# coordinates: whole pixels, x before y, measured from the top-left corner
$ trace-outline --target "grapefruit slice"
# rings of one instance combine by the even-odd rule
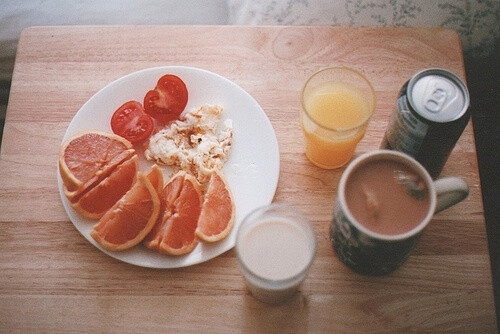
[[[114,251],[118,251],[128,249],[140,243],[152,229],[158,217],[160,210],[160,201],[155,188],[147,176],[138,171],[137,179],[131,189],[109,210],[104,214],[96,225],[94,225],[91,235],[103,248]]]
[[[158,165],[154,164],[145,174],[157,192],[161,200],[162,197],[163,199],[163,190],[164,184],[163,173],[161,169]]]
[[[196,230],[196,235],[202,240],[208,242],[216,242],[225,238],[233,228],[235,219],[235,203],[229,186],[222,172],[214,171],[211,175],[206,191]]]
[[[80,197],[76,203],[72,203],[73,209],[81,215],[91,219],[99,219],[130,189],[135,181],[138,168],[138,156],[134,155],[133,157],[121,164],[106,178]]]
[[[102,172],[98,172],[87,181],[81,185],[77,190],[71,191],[63,183],[63,189],[64,193],[68,199],[71,203],[75,203],[87,192],[98,184],[104,179],[112,173],[118,166],[134,156],[135,151],[133,149],[129,149],[120,153],[116,156],[112,158],[108,165]]]
[[[191,175],[181,171],[172,177],[164,188],[165,204],[165,211],[161,221],[157,223],[152,231],[146,239],[145,244],[148,248],[156,249],[163,253],[174,255],[181,255],[189,253],[196,247],[198,240],[195,233],[203,199],[201,186],[197,180]]]
[[[158,195],[160,203],[160,211],[156,221],[152,229],[145,238],[144,242],[146,245],[147,241],[155,231],[161,223],[165,209],[165,198],[163,189],[164,185],[163,174],[160,168],[155,164],[146,174],[146,175],[152,184],[156,191]],[[149,248],[154,248],[153,246]]]
[[[174,205],[174,200],[178,197],[183,184],[186,172],[180,171],[172,177],[162,190],[161,189],[160,196],[163,200],[162,207],[162,211],[158,220],[151,231],[147,236],[144,241],[145,246],[151,249],[159,250],[161,241],[166,233],[165,231],[166,221],[162,220],[167,210],[170,214],[175,210]]]
[[[94,185],[104,178],[121,163],[131,157],[135,152],[130,142],[123,138],[114,134],[101,131],[92,130],[79,133],[63,144],[59,152],[59,170],[67,195],[70,198],[77,191],[83,192],[85,188]]]
[[[189,174],[186,174],[182,188],[178,196],[174,202],[175,209],[170,216],[165,212],[164,219],[167,218],[166,232],[165,236],[160,244],[160,252],[175,255],[182,255],[191,252],[196,246],[198,242],[195,233],[203,199],[201,186],[196,179],[196,178]]]

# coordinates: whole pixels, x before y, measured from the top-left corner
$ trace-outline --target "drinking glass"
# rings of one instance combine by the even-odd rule
[[[241,271],[246,281],[248,288],[255,298],[266,303],[281,303],[292,297],[298,290],[301,283],[305,278],[315,256],[316,244],[316,238],[313,226],[307,218],[299,211],[284,204],[271,204],[271,205],[259,208],[250,213],[242,222],[238,230],[236,240],[236,251]]]
[[[300,114],[300,118],[305,144],[305,154],[312,163],[322,168],[329,169],[339,168],[347,163],[352,157],[357,145],[364,135],[375,108],[376,101],[374,89],[365,76],[356,70],[346,67],[329,67],[314,73],[306,82],[303,88],[301,98],[302,108]]]

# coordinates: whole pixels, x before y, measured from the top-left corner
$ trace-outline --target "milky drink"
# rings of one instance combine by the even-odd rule
[[[289,221],[281,220],[271,220],[260,222],[251,227],[242,238],[241,243],[241,259],[247,267],[257,275],[265,279],[272,280],[280,280],[292,278],[301,272],[307,266],[310,255],[308,249],[308,240],[306,234],[299,228]]]
[[[291,297],[297,290],[313,260],[315,249],[315,236],[311,225],[302,215],[291,208],[280,204],[273,204],[267,208],[260,209],[246,217],[238,230],[236,245],[236,250],[240,264],[240,268],[245,277],[249,289],[256,298],[265,302],[274,303],[281,302]]]
[[[410,255],[413,248],[425,228],[431,220],[434,214],[460,202],[467,197],[469,190],[464,180],[454,177],[447,177],[434,181],[424,167],[414,159],[405,153],[387,150],[375,150],[360,155],[349,164],[341,176],[334,208],[334,215],[331,225],[330,236],[335,253],[341,261],[356,272],[367,275],[382,275],[390,273],[400,267]]]
[[[387,235],[395,235],[405,233],[416,227],[428,214],[430,207],[430,198],[429,191],[425,183],[417,173],[401,163],[388,160],[370,161],[357,168],[347,180],[345,192],[347,206],[354,217],[364,226],[374,232]]]

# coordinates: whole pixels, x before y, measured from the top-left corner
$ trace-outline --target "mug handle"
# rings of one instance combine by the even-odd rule
[[[456,177],[446,177],[434,181],[436,191],[437,199],[437,203],[435,213],[437,213],[454,205],[463,200],[468,196],[469,192],[469,188],[467,184],[463,179]]]

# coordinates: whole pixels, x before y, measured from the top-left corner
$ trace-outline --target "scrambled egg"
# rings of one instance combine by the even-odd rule
[[[201,182],[207,182],[213,169],[221,170],[228,157],[231,148],[233,135],[232,120],[226,119],[221,126],[220,119],[223,107],[217,106],[203,105],[198,109],[190,112],[180,119],[170,124],[150,137],[148,146],[144,153],[146,159],[155,161],[160,164],[174,166],[191,173]]]

